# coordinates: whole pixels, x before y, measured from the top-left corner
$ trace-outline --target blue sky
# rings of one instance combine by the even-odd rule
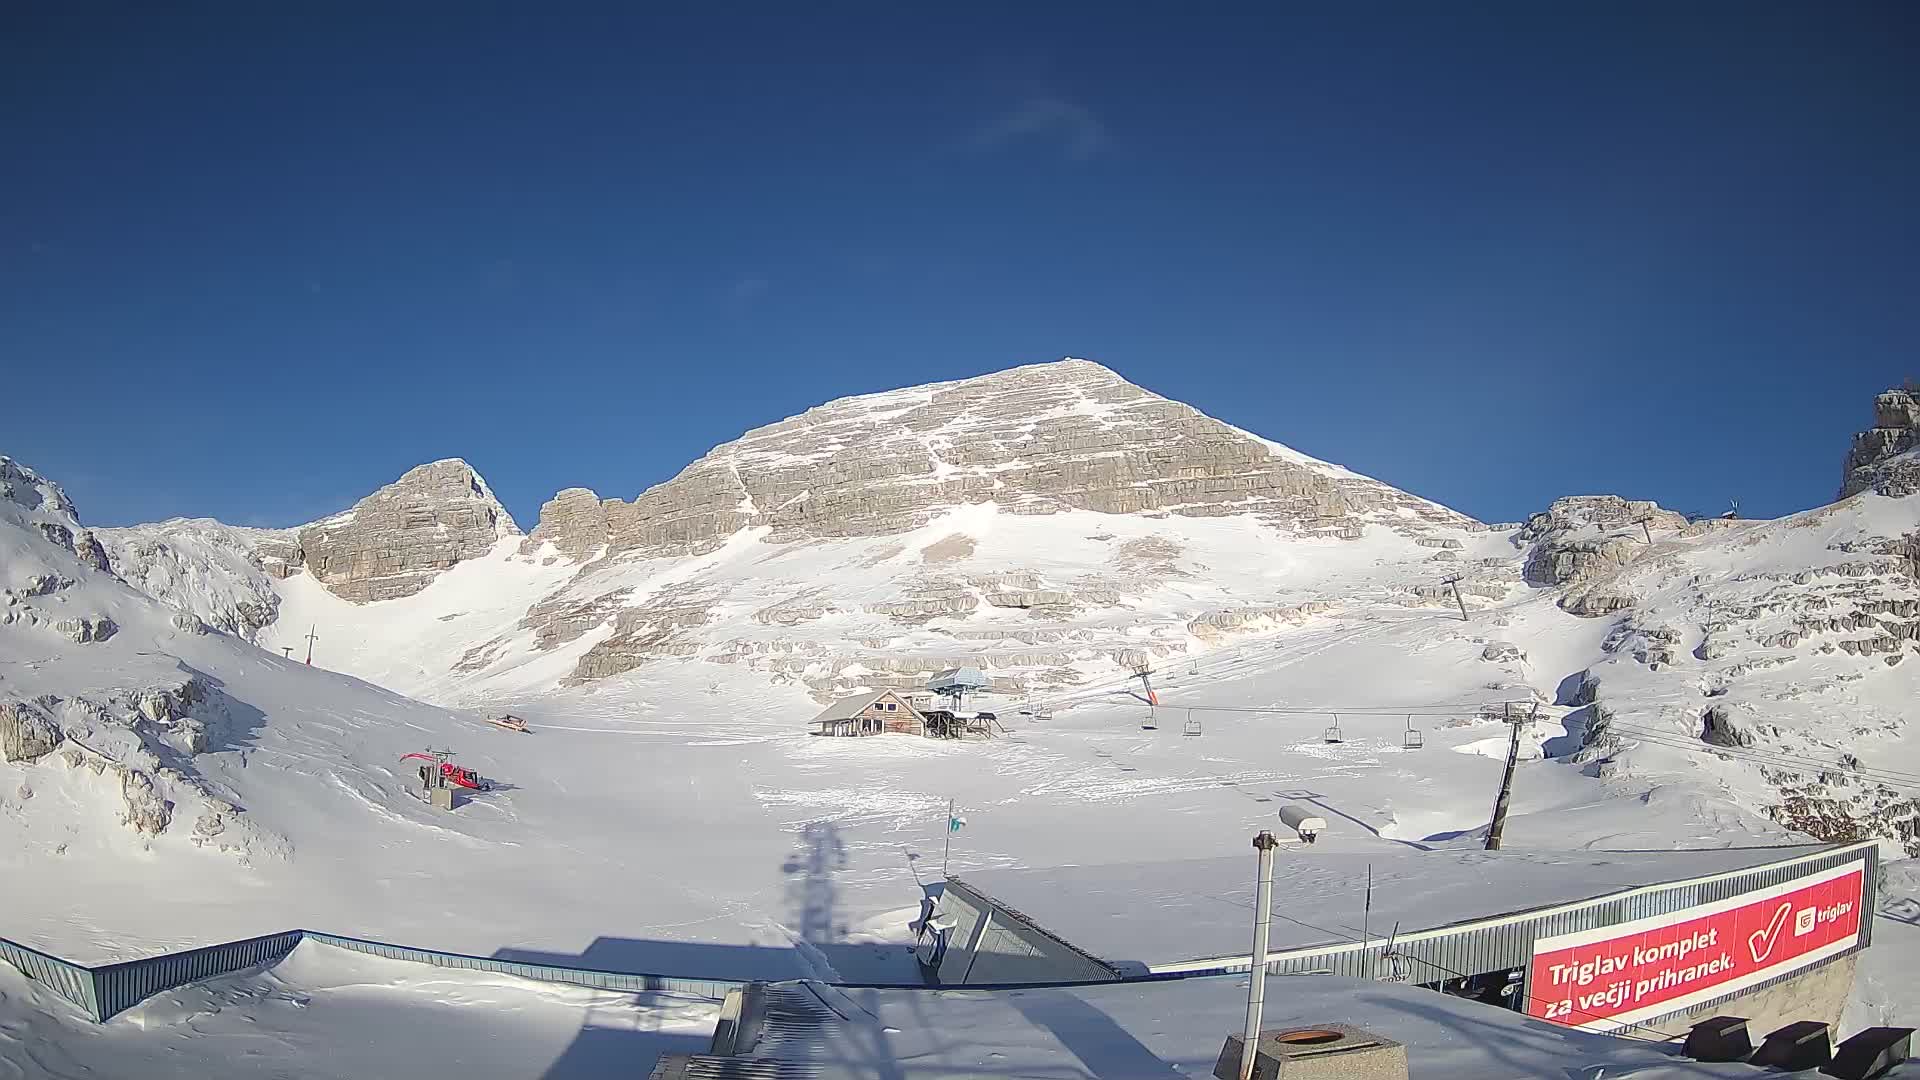
[[[388,6],[386,13],[319,15],[282,6],[8,5],[0,17],[0,352],[7,407],[0,448],[61,481],[95,524],[189,515],[285,526],[338,509],[422,460],[466,456],[529,528],[541,501],[567,485],[630,498],[723,440],[826,399],[1073,355],[1098,359],[1153,391],[1491,521],[1517,519],[1563,493],[1616,492],[1690,510],[1780,514],[1830,500],[1850,433],[1867,422],[1871,394],[1920,368],[1920,9],[1911,4],[1386,4],[1352,17],[1288,6],[831,6],[783,15],[757,3],[662,15],[644,5]]]

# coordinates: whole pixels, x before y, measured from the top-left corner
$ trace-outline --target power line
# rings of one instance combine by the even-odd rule
[[[1611,720],[1595,725],[1602,733],[1618,730],[1663,745],[1672,744],[1682,748],[1735,757],[1764,758],[1782,762],[1816,767],[1826,771],[1848,772],[1855,775],[1886,777],[1906,782],[1920,782],[1920,775],[1900,770],[1863,766],[1856,767],[1781,750],[1742,746],[1725,746],[1697,743],[1680,732],[1642,727]]]
[[[1658,745],[1733,758],[1744,758],[1760,764],[1843,773],[1867,779],[1905,784],[1920,783],[1920,776],[1897,770],[1883,769],[1863,765],[1856,767],[1837,762],[1801,756],[1779,751],[1739,747],[1726,747],[1696,743],[1681,735],[1634,728],[1623,728],[1632,738]]]
[[[1321,716],[1337,713],[1341,715],[1399,717],[1414,715],[1428,717],[1456,715],[1464,711],[1481,709],[1489,706],[1536,705],[1533,699],[1513,699],[1482,702],[1430,703],[1409,705],[1356,707],[1336,705],[1324,705],[1307,707],[1203,705],[1188,705],[1175,701],[1163,702],[1170,708],[1183,708],[1199,711]]]
[[[1681,733],[1648,729],[1610,719],[1603,724],[1589,724],[1589,728],[1621,732],[1651,744],[1689,752],[1710,754],[1794,772],[1819,774],[1837,772],[1902,790],[1920,788],[1920,774],[1861,765],[1853,766],[1772,750],[1748,747],[1722,747],[1694,743]],[[1465,711],[1479,712],[1492,706],[1533,705],[1537,702],[1530,700],[1422,703],[1387,706],[1318,705],[1314,706],[1252,706],[1164,703],[1194,712],[1233,713],[1285,716],[1322,716],[1336,713],[1361,717],[1443,716]],[[1225,656],[1203,663],[1193,662],[1188,672],[1173,672],[1169,688],[1178,690],[1181,678],[1217,678],[1221,671],[1244,666],[1263,657],[1246,655],[1250,647],[1242,645]],[[1115,685],[1080,689],[1031,703],[1030,708],[1051,708],[1129,692],[1133,677]],[[1320,649],[1346,641],[1376,627],[1362,626],[1328,640],[1302,644],[1304,648]]]
[[[1619,730],[1638,740],[1663,747],[1736,759],[1796,772],[1839,773],[1875,781],[1889,787],[1912,788],[1920,785],[1920,775],[1865,766],[1853,767],[1838,762],[1826,761],[1769,750],[1741,747],[1725,747],[1696,743],[1677,733],[1656,731],[1609,722],[1602,731]]]

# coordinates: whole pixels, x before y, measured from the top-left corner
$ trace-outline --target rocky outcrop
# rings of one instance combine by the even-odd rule
[[[1735,722],[1729,709],[1723,705],[1714,705],[1705,710],[1702,716],[1701,740],[1710,745],[1733,748],[1752,746],[1755,742],[1751,732]]]
[[[1572,585],[1611,575],[1648,551],[1647,535],[1663,530],[1678,531],[1688,524],[1682,515],[1660,509],[1656,503],[1609,496],[1574,496],[1554,501],[1547,511],[1533,515],[1517,533],[1516,542],[1531,545],[1524,573],[1530,583],[1543,586]]]
[[[35,707],[21,702],[0,702],[0,760],[33,762],[51,752],[64,740],[62,731]]]
[[[144,771],[115,764],[114,769],[119,773],[124,809],[122,821],[137,832],[149,836],[156,836],[164,832],[171,822],[173,804],[157,789],[153,777]]]
[[[57,620],[54,624],[55,630],[77,644],[104,642],[112,637],[118,630],[117,623],[105,616],[76,616]]]
[[[606,507],[596,493],[590,489],[576,487],[562,490],[541,506],[538,526],[522,545],[522,553],[530,553],[544,543],[552,543],[561,554],[579,561],[608,544],[611,535]]]
[[[593,628],[613,619],[633,591],[629,588],[620,588],[588,599],[562,593],[546,599],[531,607],[521,621],[521,627],[535,630],[535,647],[546,650],[571,642]]]
[[[1303,625],[1314,617],[1336,611],[1339,605],[1324,601],[1310,601],[1302,604],[1234,608],[1209,611],[1189,620],[1186,625],[1187,631],[1202,642],[1213,646],[1235,634],[1267,631],[1283,626]]]
[[[1523,572],[1526,581],[1534,586],[1566,588],[1558,606],[1572,614],[1595,617],[1631,608],[1636,600],[1630,593],[1609,587],[1620,571],[1652,550],[1649,540],[1658,540],[1661,533],[1680,534],[1689,526],[1683,515],[1660,509],[1656,503],[1608,495],[1570,497],[1556,500],[1547,511],[1533,515],[1514,535],[1515,544],[1529,546]]]
[[[1855,435],[1845,463],[1843,481],[1839,497],[1843,499],[1868,490],[1891,497],[1903,497],[1920,491],[1920,394],[1910,388],[1887,390],[1875,398],[1874,427]]]
[[[1657,503],[1650,500],[1629,500],[1613,495],[1567,496],[1554,501],[1546,511],[1534,514],[1518,529],[1517,540],[1523,544],[1587,529],[1597,529],[1644,536],[1642,522],[1656,535],[1663,530],[1679,531],[1687,525],[1685,516],[1659,507]]]
[[[126,582],[167,604],[198,617],[203,623],[250,640],[276,619],[281,598],[272,581],[286,577],[301,561],[297,535],[291,531],[237,528],[209,519],[178,519],[131,528],[98,530],[114,572]]]
[[[1277,446],[1134,386],[1098,364],[1071,359],[963,380],[833,401],[725,444],[631,502],[600,500],[584,489],[568,489],[547,504],[530,540],[578,558],[596,550],[671,555],[707,552],[744,527],[766,527],[772,541],[899,534],[926,525],[940,507],[991,502],[1012,513],[1045,514],[1071,509],[1206,517],[1245,514],[1295,534],[1355,537],[1369,521],[1412,532],[1434,527],[1467,528],[1473,521],[1435,504]]]
[[[350,601],[365,602],[408,596],[426,587],[439,573],[461,561],[486,554],[502,539],[521,532],[478,474],[464,460],[448,459],[417,467],[344,512],[299,529],[298,541],[305,567],[329,590]]]
[[[706,624],[715,598],[688,587],[668,587],[650,597],[640,606],[621,608],[614,618],[613,633],[594,645],[580,658],[568,682],[583,682],[624,673],[653,660],[691,656],[698,652],[702,643],[683,631]]]
[[[76,509],[59,486],[45,479],[8,456],[0,455],[0,499],[12,503],[22,511],[72,521],[77,519]]]

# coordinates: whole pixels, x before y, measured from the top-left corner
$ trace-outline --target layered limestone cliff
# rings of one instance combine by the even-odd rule
[[[942,508],[992,502],[1006,512],[1041,515],[1067,510],[1203,517],[1249,515],[1293,534],[1356,537],[1369,521],[1408,531],[1474,524],[1453,511],[1271,443],[1132,385],[1110,370],[1086,360],[1064,360],[959,381],[841,399],[753,431],[708,453],[672,479],[627,502],[569,488],[545,505],[527,549],[549,542],[574,559],[597,552],[675,555],[709,552],[743,527],[767,527],[769,541],[895,535],[922,527]]]
[[[1847,456],[1840,498],[1844,499],[1869,489],[1884,496],[1901,497],[1920,491],[1920,398],[1913,389],[1890,389],[1876,397],[1874,427],[1856,435]]]
[[[446,459],[417,467],[341,513],[300,528],[297,535],[302,565],[334,594],[359,603],[409,596],[426,587],[441,572],[459,562],[488,553],[500,539],[521,534],[519,528],[476,471],[462,459]]]

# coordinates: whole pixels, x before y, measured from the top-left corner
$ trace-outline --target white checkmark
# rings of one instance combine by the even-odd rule
[[[1764,963],[1771,951],[1780,931],[1791,908],[1791,902],[1785,902],[1777,909],[1767,929],[1753,932],[1749,939],[1749,950],[1755,963]]]

